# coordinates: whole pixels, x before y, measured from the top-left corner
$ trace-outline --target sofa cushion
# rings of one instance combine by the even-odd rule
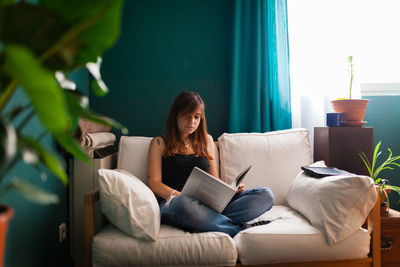
[[[287,262],[304,262],[317,261],[336,260],[359,259],[366,258],[370,250],[370,236],[367,230],[359,228],[352,236],[343,241],[329,246],[326,242],[323,233],[311,224],[301,215],[287,206],[273,206],[271,210],[261,216],[256,220],[272,220],[270,224],[250,228],[238,233],[234,238],[238,251],[240,261],[243,265],[276,263]]]
[[[120,229],[131,236],[146,240],[156,240],[157,238],[160,226],[160,211],[158,203],[153,193],[146,185],[133,175],[128,172],[121,170],[115,170],[99,169],[99,184],[100,200],[102,211],[111,222]]]
[[[309,133],[306,129],[292,129],[265,133],[250,133],[224,134],[218,138],[220,153],[220,162],[221,178],[230,184],[239,172],[250,165],[252,166],[244,181],[246,189],[253,188],[260,186],[268,186],[273,192],[276,206],[285,204],[288,191],[292,182],[298,173],[302,165],[310,165],[313,161],[312,152]]]
[[[160,231],[157,241],[153,242],[147,242],[130,237],[112,225],[109,225],[94,237],[92,245],[93,253],[93,266],[97,267],[102,266],[193,266],[197,265],[204,266],[235,266],[237,258],[237,253],[235,245],[231,237],[225,233],[215,232],[196,233],[192,234],[167,225],[161,225]]]
[[[344,240],[358,230],[365,221],[376,201],[377,195],[373,180],[368,176],[348,175],[332,176],[321,178],[311,178],[301,170],[293,182],[288,195],[288,205],[299,212],[310,221],[312,225],[319,229],[325,236],[328,244],[332,244]],[[327,166],[321,161],[311,165],[317,167],[322,167]]]

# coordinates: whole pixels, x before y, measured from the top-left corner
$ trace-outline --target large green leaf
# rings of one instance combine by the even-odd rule
[[[20,179],[14,178],[10,183],[10,188],[15,190],[25,197],[27,199],[38,204],[54,204],[59,202],[59,197],[55,194],[43,189],[36,186],[31,183],[28,182]]]
[[[71,116],[75,118],[82,118],[105,125],[111,126],[115,128],[120,130],[124,134],[128,134],[128,131],[126,127],[121,124],[110,118],[105,118],[88,110],[87,108],[81,106],[79,102],[80,102],[79,98],[74,91],[65,91],[65,92],[67,103],[69,110]]]
[[[17,1],[15,0],[0,0],[0,6],[4,6],[15,3]]]
[[[20,83],[27,94],[37,113],[43,125],[52,133],[59,133],[67,131],[67,122],[66,118],[67,114],[66,109],[66,104],[61,89],[55,81],[54,74],[43,67],[37,60],[31,51],[21,46],[15,45],[7,45],[4,50],[5,56],[5,69],[8,73],[11,76]]]
[[[73,154],[76,158],[81,160],[85,162],[89,162],[89,158],[87,154],[83,151],[82,147],[78,144],[68,132],[64,132],[66,133],[61,133],[53,134],[53,135],[60,145],[64,147],[69,153]]]
[[[101,56],[107,49],[111,48],[119,36],[120,32],[120,21],[123,2],[122,0],[112,0],[108,1],[104,8],[101,12],[105,12],[104,13],[103,17],[92,27],[86,30],[79,38],[84,48],[79,51],[77,55],[77,64],[83,64],[87,62],[95,62],[98,56]]]
[[[64,170],[65,169],[60,159],[56,156],[51,154],[47,149],[42,146],[35,140],[31,138],[27,137],[20,137],[20,141],[22,148],[22,150],[27,149],[33,150],[38,155],[41,162],[53,173],[58,177],[60,178],[64,185],[68,185],[68,178]]]
[[[66,31],[70,27],[62,17],[55,12],[41,6],[24,2],[22,2],[4,8],[3,28],[0,24],[0,40],[6,43],[19,44],[29,48],[36,56],[40,56],[46,52],[58,42]],[[45,65],[53,70],[60,69],[65,69],[72,66],[75,62],[76,55],[76,51],[79,45],[79,41],[75,38],[66,43],[45,60]]]
[[[68,23],[72,25],[71,32],[72,35],[76,34],[79,41],[80,45],[76,60],[77,66],[82,66],[89,62],[95,62],[98,56],[100,56],[115,43],[120,33],[120,24],[121,12],[123,4],[123,0],[88,0],[84,1],[74,0],[55,1],[51,0],[39,0],[40,4],[54,10],[64,18]]]

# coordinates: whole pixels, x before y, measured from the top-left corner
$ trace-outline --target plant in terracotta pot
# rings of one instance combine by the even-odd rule
[[[400,156],[393,156],[392,152],[390,148],[388,148],[389,154],[386,160],[384,160],[378,167],[377,163],[378,159],[382,152],[383,151],[379,151],[379,149],[381,144],[381,140],[375,147],[373,152],[372,163],[368,160],[368,158],[364,152],[360,152],[359,154],[368,171],[369,175],[373,179],[376,186],[379,186],[381,194],[381,206],[384,211],[388,210],[390,206],[388,195],[391,191],[395,191],[400,197],[400,187],[396,186],[390,185],[388,180],[381,177],[381,171],[386,170],[393,170],[395,166],[400,167],[400,164],[396,162],[400,159]],[[400,199],[399,201],[396,203],[400,203]]]
[[[0,0],[0,154],[0,197],[13,189],[31,201],[42,204],[54,203],[58,201],[58,196],[21,177],[13,177],[18,175],[17,169],[9,179],[5,179],[21,160],[26,164],[34,166],[38,171],[37,175],[43,176],[45,167],[66,185],[68,180],[61,158],[43,143],[43,137],[49,133],[56,140],[58,144],[75,157],[88,162],[89,158],[72,136],[77,126],[78,117],[122,129],[126,134],[126,128],[111,119],[100,117],[89,110],[87,97],[75,90],[75,84],[66,78],[76,69],[86,67],[94,77],[92,87],[96,95],[106,95],[107,89],[100,76],[100,56],[114,44],[119,34],[122,4],[122,0],[94,0],[88,1],[40,0],[29,3],[22,1]],[[4,243],[6,229],[7,223],[6,218],[10,219],[13,213],[12,208],[2,205],[0,209],[0,265],[3,265]],[[28,132],[25,127],[33,118],[38,118],[42,127],[42,132]],[[14,99],[17,91],[22,91],[26,96],[26,100]]]
[[[349,99],[344,98],[333,100],[331,101],[334,111],[338,113],[342,113],[346,114],[347,120],[344,124],[346,126],[350,126],[361,127],[367,123],[363,121],[365,113],[369,100],[367,99],[352,99],[352,88],[354,76],[354,71],[353,56],[348,56],[347,60],[349,67],[350,78],[349,89]]]

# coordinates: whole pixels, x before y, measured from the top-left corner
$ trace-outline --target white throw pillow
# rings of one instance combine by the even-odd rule
[[[356,175],[340,176],[332,176],[321,178],[312,178],[308,176],[301,170],[293,182],[289,191],[287,199],[287,204],[308,219],[312,225],[320,230],[325,236],[328,244],[330,245],[345,239],[357,231],[365,221],[376,201],[377,195],[373,180],[369,177]],[[311,165],[317,167],[322,167],[326,166],[322,160]]]
[[[101,207],[103,212],[110,221],[114,225],[126,233],[136,238],[155,241],[158,235],[160,227],[160,211],[158,203],[152,191],[138,178],[126,171],[122,170],[117,170],[99,169],[99,187]]]

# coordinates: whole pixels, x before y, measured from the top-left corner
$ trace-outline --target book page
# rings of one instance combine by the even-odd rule
[[[236,191],[236,189],[230,186],[221,180],[216,178],[196,167],[195,167],[192,172],[182,191],[182,195],[193,196],[200,200],[201,202],[219,212],[223,210],[231,199]]]

